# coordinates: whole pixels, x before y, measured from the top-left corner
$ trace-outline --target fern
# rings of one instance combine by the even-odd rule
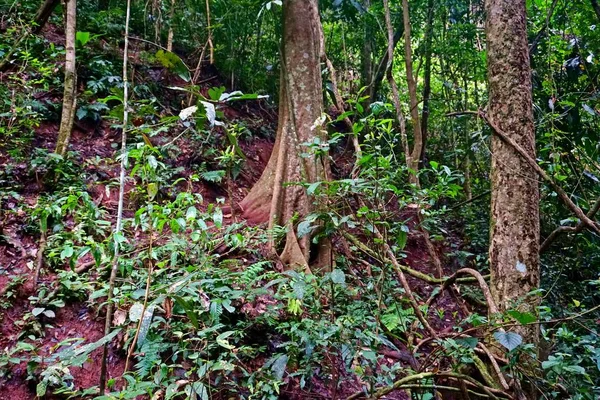
[[[153,367],[161,363],[161,359],[160,354],[162,350],[165,345],[159,337],[157,341],[153,341],[147,340],[142,346],[139,352],[145,355],[139,359],[141,360],[136,364],[136,368],[141,379],[149,376],[152,372]]]
[[[240,277],[241,283],[246,284],[256,281],[260,274],[264,272],[266,266],[270,266],[270,261],[261,261],[248,266],[245,270]]]

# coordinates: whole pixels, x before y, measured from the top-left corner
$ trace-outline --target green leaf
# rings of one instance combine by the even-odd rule
[[[186,218],[187,220],[191,220],[196,219],[197,215],[197,209],[193,206],[191,206],[187,209],[186,214]]]
[[[514,350],[516,348],[522,344],[522,338],[519,334],[512,332],[505,332],[499,331],[494,333],[495,339],[503,346],[510,351]]]
[[[317,188],[320,186],[321,182],[314,182],[316,183],[312,183],[307,189],[307,193],[309,196],[313,195]]]
[[[54,311],[50,310],[45,310],[43,313],[46,317],[51,318],[55,318],[55,314]]]
[[[45,308],[34,308],[32,311],[32,315],[34,316],[38,316],[44,312],[45,310]]]
[[[154,156],[152,155],[151,155],[147,157],[147,161],[149,165],[152,169],[152,170],[156,170],[158,166],[158,162]]]
[[[217,336],[216,341],[219,345],[229,350],[231,350],[235,348],[236,347],[232,345],[225,339],[227,338],[235,333],[234,331],[227,331]]]
[[[76,113],[78,120],[82,120],[83,119],[87,116],[88,112],[86,108],[82,107],[79,107]]]
[[[198,319],[195,311],[193,308],[186,300],[179,296],[173,296],[173,297],[178,304],[182,307],[188,318],[192,324],[197,330],[199,327]]]
[[[76,34],[76,40],[80,46],[85,46],[89,41],[91,39],[90,34],[89,32],[79,32],[79,30]]]
[[[143,311],[143,304],[138,302],[132,305],[129,311],[129,317],[130,321],[135,322],[139,321],[142,315]]]
[[[36,387],[36,395],[41,398],[45,396],[47,388],[47,383],[44,381],[40,381]]]
[[[345,275],[343,271],[339,269],[334,269],[331,273],[330,277],[332,282],[343,286],[345,285]]]
[[[273,373],[275,378],[279,381],[281,381],[285,372],[287,364],[289,358],[287,354],[283,354],[276,359],[271,366],[271,369]]]
[[[148,184],[147,188],[148,196],[150,200],[153,200],[158,192],[158,187],[157,183],[153,182],[152,182]]]
[[[74,253],[74,249],[70,245],[66,245],[61,252],[60,255],[61,260],[72,257]]]
[[[184,121],[192,115],[197,112],[198,108],[197,106],[192,106],[182,110],[179,115],[180,119],[183,121]]]
[[[200,382],[194,382],[192,385],[193,389],[198,396],[199,396],[200,400],[208,400],[209,398],[208,392],[206,387]]]
[[[407,242],[408,236],[408,234],[404,231],[400,231],[397,236],[396,241],[398,246],[400,250],[403,250],[405,247]]]
[[[472,349],[476,347],[478,343],[478,339],[474,337],[464,337],[462,338],[457,338],[456,341],[459,345]]]
[[[221,182],[223,178],[225,175],[226,171],[222,170],[214,170],[216,171],[212,171],[204,172],[200,174],[203,180],[210,182],[217,183]]]
[[[186,82],[190,82],[190,73],[187,67],[179,57],[174,53],[162,50],[158,50],[155,56],[158,61],[166,68],[177,75]]]
[[[525,325],[531,323],[538,321],[537,320],[536,316],[531,313],[527,312],[521,312],[517,310],[510,310],[506,312],[508,314],[518,322],[523,325]]]
[[[143,344],[149,331],[153,316],[155,307],[154,305],[149,305],[146,309],[143,314],[138,337],[138,343],[137,345],[139,349]]]
[[[297,234],[299,239],[305,236],[310,234],[315,228],[316,227],[312,225],[312,221],[310,221],[304,220],[298,224],[297,230]]]

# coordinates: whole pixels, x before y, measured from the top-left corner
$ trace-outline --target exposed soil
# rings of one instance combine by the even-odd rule
[[[9,239],[0,241],[0,294],[6,294],[12,276],[21,276],[25,283],[17,286],[10,300],[10,306],[2,308],[0,314],[0,348],[12,348],[24,333],[19,323],[30,306],[28,296],[33,293],[32,275],[40,238],[26,231],[26,213],[10,203],[3,203],[0,221],[0,233]],[[243,168],[238,178],[232,182],[231,200],[225,184],[218,185],[200,181],[193,183],[193,190],[205,198],[204,206],[220,197],[225,198],[225,209],[232,204],[235,208],[258,179],[270,156],[276,125],[276,113],[273,107],[263,101],[254,101],[225,107],[221,110],[228,120],[242,120],[252,133],[252,139],[239,141],[246,158]],[[78,122],[74,130],[71,141],[71,150],[76,151],[88,177],[87,189],[93,200],[114,215],[117,207],[117,188],[107,185],[117,179],[120,166],[114,161],[121,134],[106,123],[93,127]],[[104,319],[95,308],[89,308],[84,301],[73,301],[57,311],[56,316],[44,330],[44,336],[34,341],[40,355],[50,355],[57,344],[66,339],[84,337],[89,344],[103,337]],[[354,377],[340,376],[335,379],[346,382],[337,390],[335,384],[313,379],[310,394],[298,388],[300,383],[292,379],[283,390],[282,398],[297,399],[345,397],[359,390],[362,384]],[[13,367],[9,379],[0,379],[0,400],[30,400],[35,398],[35,382],[27,381],[26,365],[22,363]],[[449,331],[465,313],[450,294],[445,293],[438,298],[428,316],[434,328],[439,331]],[[174,166],[183,168],[178,177],[187,178],[196,173],[197,145],[185,135],[173,142],[178,151],[176,157],[166,161]],[[82,368],[71,368],[74,387],[80,389],[98,385],[102,348],[94,351]],[[422,238],[415,234],[407,242],[405,263],[416,270],[434,275],[434,270]],[[20,184],[24,204],[34,207],[44,189],[39,180],[29,175],[26,164],[14,164],[14,168],[24,177]],[[47,122],[38,127],[32,146],[53,150],[58,130],[57,123]],[[109,377],[120,377],[124,369],[124,351],[113,344],[109,356]],[[348,173],[352,160],[343,150],[334,159],[334,172],[342,176]],[[416,294],[426,299],[435,288],[411,277],[410,282]],[[51,26],[44,31],[50,42],[61,42],[61,30]],[[203,91],[220,83],[218,78],[213,78],[214,71],[209,69],[203,79],[210,79]],[[55,279],[55,270],[42,274],[42,283],[50,286]],[[178,135],[156,136],[150,139],[157,144],[167,143]],[[383,362],[390,365],[400,362],[409,365],[406,361],[391,353]],[[155,75],[165,85],[177,79],[161,72]],[[402,391],[388,395],[385,399],[408,399]],[[11,158],[0,150],[0,163],[7,163]],[[331,365],[340,364],[339,355],[331,354]],[[131,216],[135,208],[126,206],[126,214]],[[99,158],[101,163],[82,162]],[[399,220],[406,219],[408,214],[398,215]],[[128,182],[127,190],[133,189],[133,182]],[[224,135],[217,128],[215,135]],[[346,369],[340,365],[338,372]],[[434,310],[443,310],[438,314]]]

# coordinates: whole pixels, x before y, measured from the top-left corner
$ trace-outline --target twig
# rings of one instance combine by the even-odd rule
[[[46,237],[47,234],[45,229],[42,229],[40,239],[39,246],[37,254],[36,263],[36,267],[33,279],[34,289],[36,288],[38,283],[39,277],[43,264],[43,254],[45,250],[47,242]]]
[[[465,205],[469,204],[478,200],[490,194],[492,190],[487,190],[482,193],[467,200],[459,203],[449,208],[448,211],[452,211],[456,209],[460,208]]]
[[[127,355],[124,369],[124,373],[128,372],[129,366],[129,362],[132,356],[136,346],[140,333],[145,314],[147,309],[151,283],[152,279],[153,268],[154,264],[152,258],[153,231],[152,226],[152,220],[150,223],[148,257],[148,266],[146,286],[145,290],[144,301],[142,311],[137,327],[136,331],[128,352]]]

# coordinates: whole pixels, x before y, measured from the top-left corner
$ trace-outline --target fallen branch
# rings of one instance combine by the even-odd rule
[[[505,398],[512,399],[512,396],[505,392],[485,386],[473,378],[469,376],[461,374],[450,372],[434,373],[436,372],[424,372],[405,377],[398,380],[392,385],[381,389],[377,391],[370,397],[366,397],[364,392],[362,391],[349,396],[346,400],[354,400],[362,398],[373,399],[378,399],[396,390],[400,389],[405,385],[411,382],[432,378],[446,378],[467,381],[481,390],[490,398],[497,400],[499,395]]]
[[[411,268],[405,265],[399,264],[399,268],[405,273],[431,284],[444,284],[446,281],[454,276],[438,278],[431,276]],[[373,250],[363,243],[355,236],[345,231],[343,235],[354,245],[370,257],[377,260],[382,263],[391,261],[387,258],[382,260],[380,258]],[[478,281],[476,277],[468,278],[462,278],[454,277],[453,282],[464,284],[477,282]],[[483,279],[489,278],[489,275],[484,275]]]

